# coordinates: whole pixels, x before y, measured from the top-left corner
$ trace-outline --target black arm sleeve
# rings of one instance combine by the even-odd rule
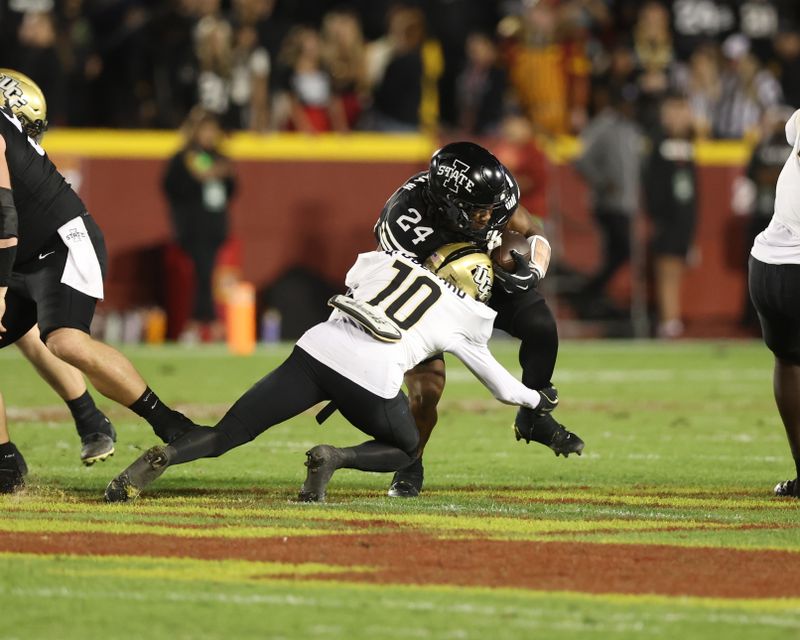
[[[7,188],[0,187],[0,238],[4,239],[18,236],[18,218],[11,190]]]
[[[0,248],[0,287],[4,287],[8,286],[17,251],[16,245],[10,247]]]

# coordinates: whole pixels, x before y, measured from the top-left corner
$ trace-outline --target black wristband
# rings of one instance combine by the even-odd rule
[[[0,248],[0,287],[4,287],[8,286],[17,251],[17,246],[15,245],[10,247]]]

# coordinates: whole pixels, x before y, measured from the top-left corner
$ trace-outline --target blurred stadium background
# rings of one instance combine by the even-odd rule
[[[468,138],[487,145],[513,170],[523,188],[523,204],[542,219],[557,255],[545,286],[565,336],[652,336],[660,333],[651,242],[654,224],[644,194],[630,226],[632,257],[600,293],[584,296],[587,279],[607,257],[593,217],[589,189],[574,164],[603,109],[625,105],[643,138],[642,159],[667,136],[661,102],[680,97],[690,110],[691,128],[679,136],[692,146],[686,164],[695,180],[689,196],[698,216],[680,292],[680,327],[661,336],[718,337],[758,335],[746,302],[745,269],[749,243],[771,213],[774,181],[788,151],[775,122],[800,103],[800,6],[788,0],[634,2],[629,0],[349,0],[1,0],[0,5],[0,67],[19,69],[40,84],[48,99],[51,128],[43,145],[79,191],[105,232],[111,256],[106,299],[99,311],[97,331],[109,340],[132,342],[180,337],[191,309],[192,264],[176,245],[161,184],[167,161],[182,145],[178,129],[196,104],[217,115],[227,132],[223,150],[232,160],[239,187],[231,206],[229,238],[217,256],[215,294],[221,313],[237,281],[255,285],[259,335],[265,339],[292,339],[326,314],[324,301],[340,284],[356,253],[376,246],[370,231],[385,200],[404,179],[425,167],[430,154],[445,141]]]

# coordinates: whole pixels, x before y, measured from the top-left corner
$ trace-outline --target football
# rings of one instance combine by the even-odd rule
[[[514,273],[517,269],[517,265],[510,252],[513,250],[521,254],[526,261],[530,260],[530,255],[531,247],[524,235],[514,231],[506,230],[501,234],[501,243],[491,251],[490,256],[493,263],[502,269],[510,273]]]

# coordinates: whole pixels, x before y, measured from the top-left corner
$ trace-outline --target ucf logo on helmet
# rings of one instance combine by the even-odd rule
[[[5,96],[8,101],[9,107],[13,108],[23,106],[27,103],[18,82],[14,79],[7,76],[0,75],[0,92]]]
[[[455,159],[452,166],[442,165],[438,167],[437,175],[445,175],[447,176],[442,185],[457,194],[462,186],[471,194],[475,183],[465,174],[471,167],[462,161]]]

